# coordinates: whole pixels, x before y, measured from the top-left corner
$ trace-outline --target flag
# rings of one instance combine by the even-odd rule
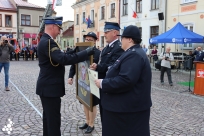
[[[91,27],[90,26],[92,22],[90,19],[90,17],[88,17],[87,22],[87,29]]]
[[[58,0],[53,0],[52,6],[52,10],[54,10],[56,6]]]
[[[20,52],[19,44],[18,46],[17,44],[15,51],[16,54]]]
[[[133,13],[132,17],[135,18],[137,17],[137,15],[135,11],[133,11]]]

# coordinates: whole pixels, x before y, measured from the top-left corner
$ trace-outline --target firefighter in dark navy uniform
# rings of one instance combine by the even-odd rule
[[[122,35],[122,48],[125,52],[121,55],[109,69],[104,79],[99,79],[95,80],[96,85],[100,88],[101,93],[101,103],[103,108],[103,112],[102,135],[105,136],[150,136],[149,120],[150,116],[150,108],[152,104],[151,99],[151,84],[152,76],[150,64],[145,52],[140,48],[141,38],[140,30],[136,26],[130,25],[124,31]]]
[[[105,39],[108,44],[101,52],[99,59],[98,65],[97,63],[93,63],[90,67],[90,69],[98,71],[98,77],[101,78],[105,78],[106,74],[107,71],[109,66],[112,65],[123,52],[122,48],[121,47],[121,43],[118,39],[118,36],[120,28],[119,24],[114,22],[105,22],[104,31],[104,35]],[[102,108],[100,99],[99,101],[100,113],[101,119],[101,123],[103,119],[103,117]]]
[[[40,69],[36,90],[36,94],[40,96],[41,101],[43,109],[43,136],[61,136],[60,128],[61,124],[61,116],[60,112],[61,104],[61,97],[65,95],[65,87],[64,83],[65,65],[70,65],[78,63],[86,60],[88,56],[93,55],[94,51],[94,47],[90,47],[83,51],[76,53],[68,54],[62,53],[59,46],[54,40],[59,33],[60,35],[60,29],[62,29],[61,24],[62,26],[62,17],[48,17],[44,19],[45,27],[45,32],[42,36],[39,43],[37,48],[38,52],[39,64]]]

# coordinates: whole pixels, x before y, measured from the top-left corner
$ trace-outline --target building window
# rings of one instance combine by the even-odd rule
[[[105,19],[105,6],[102,6],[101,9],[101,20],[104,19]]]
[[[90,18],[93,23],[94,20],[94,10],[91,10],[91,14]]]
[[[22,13],[21,18],[21,25],[28,26],[32,25],[31,24],[31,22],[30,15],[23,15]]]
[[[151,28],[150,33],[150,38],[154,37],[159,35],[159,26],[151,26],[150,30]]]
[[[79,14],[77,14],[76,17],[76,25],[79,25]]]
[[[193,49],[193,44],[191,43],[187,43],[183,45],[184,48]],[[193,32],[193,24],[187,24],[189,25],[184,25],[185,28]]]
[[[83,15],[82,21],[83,19],[82,23],[85,23],[86,21],[85,12],[83,12],[83,13],[82,17]]]
[[[196,1],[198,0],[183,0],[183,3],[187,3]]]
[[[115,3],[112,3],[111,6],[111,18],[115,17]]]
[[[39,26],[40,26],[42,22],[43,16],[39,16]]]
[[[104,47],[104,36],[101,36],[101,47]]]
[[[138,27],[138,29],[140,30],[141,38],[142,36],[142,27]]]
[[[79,42],[79,38],[76,39],[77,43]]]
[[[10,15],[5,15],[5,27],[12,27],[12,16]]]
[[[159,0],[151,0],[151,8],[152,10],[157,9],[159,9]]]
[[[141,13],[142,11],[142,0],[136,0],[136,11],[137,13]]]
[[[128,15],[128,0],[123,0],[123,15]]]
[[[0,27],[2,27],[2,14],[0,14]]]

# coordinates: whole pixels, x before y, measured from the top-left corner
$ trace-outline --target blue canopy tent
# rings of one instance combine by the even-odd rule
[[[149,39],[149,43],[151,44],[162,43],[176,43],[180,44],[191,43],[204,43],[204,36],[202,36],[191,31],[186,29],[179,21],[173,28],[166,32],[162,34],[155,37]]]

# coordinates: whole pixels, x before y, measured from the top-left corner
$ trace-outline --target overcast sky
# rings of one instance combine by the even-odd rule
[[[55,9],[56,13],[57,11],[57,16],[63,16],[63,22],[69,20],[75,21],[74,20],[74,11],[72,7],[70,6],[77,0],[62,0],[62,6],[57,6]],[[30,3],[44,7],[46,7],[47,3],[47,0],[28,0],[29,4]]]

